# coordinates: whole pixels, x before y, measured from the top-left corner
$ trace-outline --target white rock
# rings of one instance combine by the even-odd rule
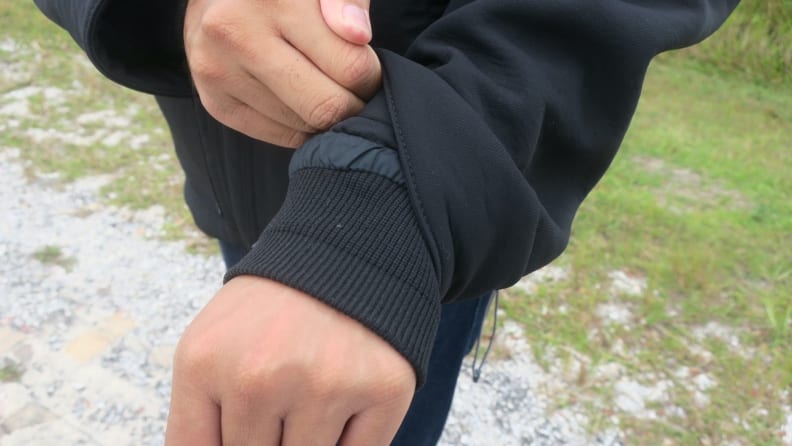
[[[611,280],[611,292],[617,295],[622,295],[630,297],[635,297],[643,295],[647,287],[647,280],[643,277],[638,277],[621,270],[616,270],[609,273],[608,276]]]
[[[606,324],[628,325],[631,321],[633,317],[632,313],[628,307],[624,304],[613,302],[599,304],[596,309],[596,313]]]

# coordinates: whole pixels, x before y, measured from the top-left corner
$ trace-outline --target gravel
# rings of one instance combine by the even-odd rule
[[[30,398],[59,420],[42,426],[28,435],[26,444],[43,444],[64,426],[76,431],[67,444],[161,444],[170,388],[170,356],[182,330],[220,285],[223,268],[220,258],[186,254],[184,243],[159,241],[164,218],[160,208],[137,212],[102,204],[99,189],[107,178],[93,177],[60,186],[47,175],[27,177],[18,149],[0,149],[0,255],[0,325],[33,339],[28,350],[17,348],[7,359],[23,364],[24,374],[20,382]],[[498,341],[511,352],[509,360],[489,360],[479,383],[472,382],[468,363],[459,379],[457,396],[441,445],[622,445],[619,432],[610,432],[591,438],[585,434],[586,416],[570,410],[549,411],[551,400],[547,390],[565,385],[533,362],[520,328],[508,322]],[[81,332],[113,321],[116,338],[93,360],[75,366],[61,360],[59,355]],[[67,262],[43,263],[33,256],[45,246],[58,247]],[[6,444],[0,428],[0,446]]]

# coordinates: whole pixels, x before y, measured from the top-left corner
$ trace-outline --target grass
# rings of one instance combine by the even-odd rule
[[[169,132],[153,98],[120,88],[96,73],[67,34],[46,20],[30,1],[12,0],[0,4],[0,27],[4,30],[5,48],[0,45],[0,60],[6,68],[0,79],[0,94],[16,92],[16,96],[7,94],[0,99],[0,107],[12,105],[20,106],[25,112],[12,114],[4,126],[0,120],[0,147],[36,148],[22,151],[24,157],[31,162],[29,176],[34,179],[39,173],[57,172],[65,182],[89,175],[112,173],[112,181],[101,190],[109,203],[142,210],[156,203],[166,208],[165,239],[185,239],[192,252],[215,253],[216,246],[196,230],[181,195],[183,177],[172,149]]]
[[[792,0],[743,0],[724,26],[715,36],[704,43],[687,51],[688,55],[706,63],[710,66],[733,73],[738,73],[747,78],[775,84],[791,82],[792,78],[792,45],[788,45],[792,38]]]
[[[22,377],[23,373],[15,364],[9,363],[0,367],[0,382],[14,382],[18,381]]]
[[[51,245],[47,245],[34,252],[32,256],[41,263],[60,266],[68,270],[72,268],[76,261],[75,259],[67,256],[63,253],[60,247]]]
[[[653,63],[640,107],[623,147],[609,172],[580,210],[568,251],[554,265],[567,271],[564,278],[540,283],[531,294],[515,287],[503,293],[502,304],[509,318],[523,323],[536,360],[551,370],[577,367],[565,391],[554,395],[557,407],[574,405],[588,412],[592,433],[617,425],[625,434],[627,444],[718,445],[723,444],[780,445],[785,405],[792,405],[792,203],[788,196],[792,188],[792,82],[728,71],[729,66],[702,63],[701,49],[666,55]],[[32,182],[43,172],[58,172],[62,181],[98,174],[110,174],[113,180],[101,190],[108,203],[140,209],[156,203],[165,207],[167,237],[192,239],[197,251],[209,249],[203,237],[184,236],[195,232],[181,197],[181,177],[164,124],[152,99],[119,88],[95,73],[72,42],[39,15],[30,1],[13,0],[0,3],[0,42],[15,42],[17,50],[0,44],[0,107],[24,106],[27,112],[0,117],[0,147],[17,147],[30,165]],[[620,409],[618,383],[626,380],[650,388],[661,383],[666,389],[661,400],[647,401],[641,413]],[[612,289],[614,271],[643,285],[632,295]],[[601,315],[605,304],[621,308],[628,316],[626,321],[610,322]],[[607,365],[618,367],[618,375],[600,373]],[[30,93],[22,99],[15,97],[21,90]],[[710,379],[712,387],[695,385]]]
[[[508,315],[524,323],[538,357],[564,356],[564,347],[586,355],[595,365],[615,362],[624,366],[628,378],[653,384],[665,380],[673,382],[668,401],[655,408],[656,421],[616,412],[613,420],[626,432],[629,444],[780,444],[783,392],[792,390],[792,233],[792,175],[792,156],[788,150],[792,135],[792,88],[762,85],[707,70],[682,53],[660,58],[651,68],[642,102],[623,147],[609,173],[584,204],[575,223],[569,251],[556,263],[570,270],[568,280],[546,284],[530,295],[514,289],[504,306]],[[647,282],[647,289],[636,297],[611,292],[608,274],[618,269]],[[573,387],[569,391],[593,394],[599,411],[613,410],[612,382]],[[628,324],[609,324],[597,314],[602,305],[617,303],[633,315]],[[686,368],[708,376],[718,384],[703,392],[688,385],[693,376],[675,376],[675,372]],[[699,335],[708,324],[723,333]],[[544,315],[541,307],[564,310]],[[709,400],[705,405],[699,401],[702,394]]]

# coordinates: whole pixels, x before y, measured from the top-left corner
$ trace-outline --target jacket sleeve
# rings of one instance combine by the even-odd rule
[[[478,296],[490,289],[506,287],[557,257],[567,244],[572,220],[581,202],[607,169],[621,142],[636,107],[647,66],[656,53],[697,43],[717,29],[739,0],[593,0],[511,1],[497,0],[451,0],[445,15],[423,32],[403,57],[387,52],[380,53],[386,77],[384,102],[387,110],[414,208],[429,245],[444,301]],[[367,123],[357,119],[339,127],[353,133],[365,132]],[[387,114],[380,110],[369,110],[365,113]]]
[[[315,138],[297,152],[286,202],[249,256],[229,272],[228,279],[240,274],[263,275],[300,288],[359,320],[385,338],[411,361],[422,381],[441,302],[476,297],[492,289],[505,288],[558,256],[566,246],[575,211],[611,163],[634,113],[647,66],[656,53],[697,43],[715,30],[737,4],[738,0],[545,0],[451,0],[445,13],[416,39],[404,56],[380,50],[385,76],[384,89],[358,116],[338,124],[333,131]],[[370,162],[363,169],[332,160],[350,146],[339,134],[352,135],[396,150],[403,185],[392,182]],[[408,250],[404,247],[415,243],[417,230],[424,245]],[[415,272],[430,269],[431,278]],[[385,199],[399,195],[410,200]],[[328,156],[306,156],[317,151]]]
[[[68,31],[99,71],[108,78],[127,87],[148,93],[169,96],[191,96],[191,85],[183,47],[182,28],[186,0],[34,0],[39,9],[51,20]]]

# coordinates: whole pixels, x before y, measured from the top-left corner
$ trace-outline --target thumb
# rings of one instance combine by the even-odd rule
[[[361,45],[368,44],[372,37],[372,29],[369,16],[369,8],[370,0],[320,0],[320,4],[323,17],[326,23],[333,32],[341,38],[350,43]]]

